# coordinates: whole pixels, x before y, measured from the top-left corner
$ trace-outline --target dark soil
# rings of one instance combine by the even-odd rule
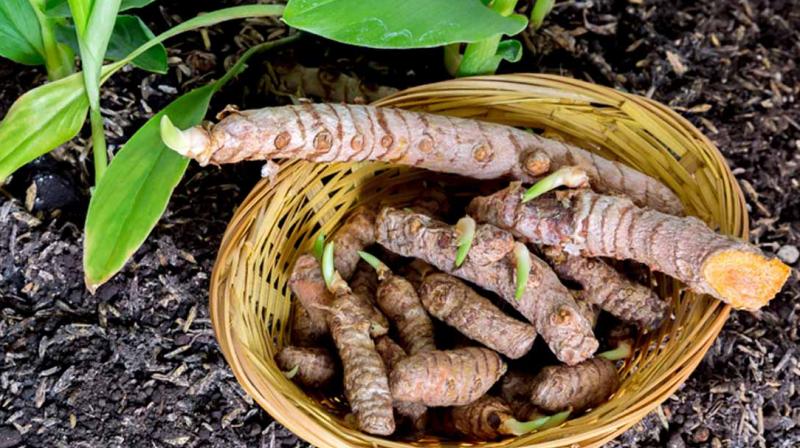
[[[208,278],[222,233],[234,209],[258,179],[259,165],[202,169],[193,165],[176,191],[165,217],[127,267],[93,297],[84,289],[81,267],[82,226],[90,183],[86,129],[78,139],[17,173],[0,198],[0,447],[294,446],[301,443],[250,400],[237,384],[216,345],[207,312]],[[725,154],[740,180],[751,210],[752,239],[768,252],[779,253],[797,268],[796,248],[800,243],[800,109],[796,103],[800,88],[800,2],[793,0],[717,2],[716,1],[561,1],[540,32],[526,37],[526,55],[521,63],[503,66],[503,71],[532,71],[561,73],[649,96],[673,106],[709,135]],[[784,291],[761,313],[734,312],[721,335],[692,378],[655,412],[622,436],[613,446],[793,447],[800,445],[800,353],[798,339],[800,285],[796,271]],[[210,48],[205,47],[200,33],[191,33],[169,43],[173,69],[164,77],[133,70],[115,76],[104,95],[109,143],[120,146],[150,115],[180,92],[218,76],[243,47],[287,33],[274,19],[222,25],[209,31]],[[303,40],[251,64],[252,68],[214,100],[213,111],[229,103],[254,107],[285,102],[289,99],[269,93],[260,80],[265,61],[298,61],[309,66],[333,67],[371,82],[400,88],[446,78],[439,50],[388,52],[358,50],[307,36]],[[21,92],[44,81],[41,71],[0,61],[0,115]],[[150,6],[141,13],[155,30],[165,30],[177,20],[220,5],[211,0],[166,7]]]

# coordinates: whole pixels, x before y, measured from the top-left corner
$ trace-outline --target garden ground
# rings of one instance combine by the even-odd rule
[[[124,270],[92,297],[84,288],[81,269],[82,226],[89,192],[88,125],[80,138],[17,173],[0,197],[0,447],[186,446],[243,447],[295,446],[299,441],[250,400],[236,383],[217,347],[207,312],[209,273],[228,218],[260,176],[258,164],[202,169],[192,164],[158,227]],[[752,239],[768,252],[778,253],[796,268],[800,233],[800,109],[797,102],[800,91],[800,2],[796,0],[684,1],[561,1],[540,32],[525,36],[525,59],[501,70],[558,73],[646,95],[674,107],[707,134],[721,149],[742,184],[751,212]],[[796,271],[781,294],[759,313],[734,312],[721,335],[689,381],[657,410],[614,442],[619,446],[791,447],[800,445],[800,334],[800,287]],[[165,77],[127,70],[114,78],[102,97],[111,149],[125,141],[152,113],[183,91],[217,77],[246,46],[287,33],[285,26],[272,19],[227,24],[168,42],[172,69]],[[392,52],[351,48],[307,36],[297,43],[253,61],[248,71],[214,100],[213,111],[231,103],[250,108],[287,102],[290,98],[274,94],[263,79],[267,61],[336,68],[370,83],[401,88],[447,78],[439,50]],[[41,71],[1,61],[0,66],[0,116],[17,96],[45,80]],[[141,13],[154,30],[164,30],[178,21],[229,2],[206,0],[175,6],[152,5]]]

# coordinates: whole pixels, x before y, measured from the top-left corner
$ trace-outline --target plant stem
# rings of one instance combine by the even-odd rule
[[[536,0],[532,10],[530,19],[533,30],[536,30],[540,28],[545,18],[551,11],[554,5],[555,0]]]
[[[95,185],[99,182],[105,172],[108,164],[104,128],[103,118],[99,108],[91,108],[90,113],[90,118],[92,134],[93,150],[93,157],[95,172]]]
[[[29,0],[30,3],[38,19],[44,52],[43,56],[49,80],[54,81],[65,77],[71,74],[74,68],[74,54],[69,47],[56,41],[55,34],[53,26],[56,21],[44,15],[42,11],[44,4],[44,0]]]
[[[466,76],[486,74],[490,74],[496,71],[500,61],[495,57],[497,53],[497,49],[502,37],[501,33],[486,39],[468,44],[458,67],[457,76]],[[490,5],[490,8],[503,16],[507,16],[513,13],[517,0],[493,0]]]
[[[460,44],[456,43],[444,47],[444,61],[445,67],[449,74],[454,77],[457,76],[463,57],[460,53]]]

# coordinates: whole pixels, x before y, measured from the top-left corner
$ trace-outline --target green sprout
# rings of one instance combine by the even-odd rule
[[[514,246],[514,254],[516,261],[515,279],[516,281],[515,300],[519,301],[523,295],[528,282],[531,267],[530,256],[530,252],[524,243],[516,242]]]
[[[506,422],[505,425],[509,433],[519,436],[533,431],[549,429],[560,425],[568,418],[571,413],[571,410],[567,410],[550,416],[545,416],[526,422],[521,422],[515,419],[512,419]]]
[[[333,285],[335,273],[334,262],[334,242],[332,241],[326,244],[325,244],[321,261],[321,267],[325,283],[328,288],[331,289]]]
[[[474,219],[468,216],[462,218],[457,222],[456,227],[457,234],[459,235],[457,243],[458,247],[456,255],[455,264],[456,267],[460,267],[465,260],[472,245],[474,239],[476,227],[476,223]]]
[[[556,188],[563,186],[570,188],[581,188],[587,186],[589,181],[587,173],[583,169],[573,166],[569,166],[561,168],[541,179],[523,194],[522,202],[526,203]]]
[[[314,242],[312,249],[312,253],[315,258],[319,261],[321,261],[323,255],[325,243],[325,233],[321,232],[317,237]]]
[[[298,364],[290,370],[282,372],[287,379],[291,379],[295,376],[296,376],[299,370],[299,366]]]
[[[364,251],[358,251],[358,255],[373,268],[376,270],[379,279],[382,280],[392,273],[391,272],[390,268],[373,255],[368,253]]]
[[[616,361],[630,357],[632,354],[632,344],[628,341],[623,341],[619,343],[617,348],[598,354],[597,356],[605,359],[611,361]]]

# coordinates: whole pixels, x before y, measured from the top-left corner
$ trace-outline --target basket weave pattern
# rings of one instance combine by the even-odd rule
[[[402,447],[410,443],[377,438],[348,427],[343,418],[346,408],[341,396],[309,396],[282,375],[272,357],[287,341],[291,296],[287,284],[291,268],[297,257],[308,249],[320,230],[329,236],[352,208],[367,203],[405,205],[425,187],[422,181],[435,175],[421,170],[373,163],[319,165],[303,162],[285,162],[274,179],[260,181],[237,211],[225,234],[211,279],[210,300],[211,317],[222,351],[241,385],[267,412],[299,436],[319,447],[369,446]],[[505,75],[454,80],[413,88],[378,102],[382,105],[473,118],[544,131],[545,136],[564,140],[611,159],[619,160],[664,182],[680,196],[689,214],[696,215],[723,233],[747,238],[748,217],[742,193],[718,149],[690,123],[665,106],[649,99],[572,79],[547,75]],[[624,432],[672,394],[697,366],[721,329],[729,313],[729,307],[713,299],[681,291],[678,282],[657,275],[660,295],[673,303],[673,317],[657,331],[639,338],[634,356],[622,368],[622,386],[609,402],[554,429],[482,445],[502,447],[599,446]],[[465,443],[442,441],[432,437],[414,441],[414,445],[473,446]]]

